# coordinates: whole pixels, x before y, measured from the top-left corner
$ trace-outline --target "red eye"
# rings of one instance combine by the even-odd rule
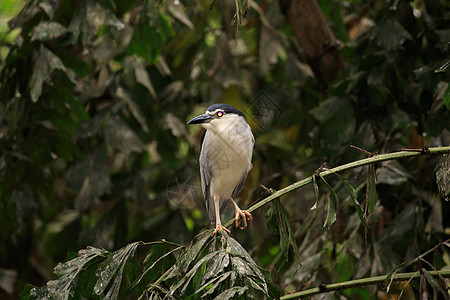
[[[224,113],[220,111],[216,113],[217,117],[221,117],[225,114]]]

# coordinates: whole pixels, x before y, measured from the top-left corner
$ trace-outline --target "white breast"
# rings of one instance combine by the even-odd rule
[[[208,145],[206,154],[212,176],[210,187],[211,196],[217,195],[222,199],[229,199],[234,189],[248,173],[252,167],[251,160],[254,143],[254,139],[249,126],[241,117],[234,115],[227,115],[228,120],[215,120],[203,127],[208,129],[206,133],[205,140],[211,141]]]

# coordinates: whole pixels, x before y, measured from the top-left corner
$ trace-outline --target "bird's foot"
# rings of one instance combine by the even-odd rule
[[[239,220],[241,216],[242,218],[242,220],[243,226],[240,226],[241,231],[247,227],[247,219],[248,221],[252,220],[251,212],[250,214],[248,211],[242,210],[236,210],[235,217],[235,227],[238,227],[239,225]]]
[[[229,230],[221,224],[218,224],[217,223],[216,228],[212,234],[211,236],[214,236],[217,232],[221,232],[223,230],[229,235],[231,234],[230,230]]]

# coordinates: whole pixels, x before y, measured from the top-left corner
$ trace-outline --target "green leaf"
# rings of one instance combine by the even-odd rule
[[[228,253],[223,249],[222,249],[214,262],[209,262],[205,271],[203,275],[202,282],[203,283],[207,280],[213,277],[215,277],[219,274],[223,272],[230,262],[230,258],[229,253]]]
[[[237,241],[230,237],[227,237],[227,252],[233,255],[237,255],[243,257],[246,261],[240,260],[231,261],[238,265],[235,265],[236,268],[242,268],[238,270],[246,272],[248,267],[250,267],[252,271],[256,278],[260,280],[264,291],[268,294],[268,289],[266,280],[264,276],[259,269],[257,265],[251,257],[247,252]],[[244,263],[245,267],[242,265]]]
[[[364,209],[362,208],[355,195],[356,188],[353,183],[352,183],[346,178],[334,172],[333,173],[333,174],[337,175],[342,182],[343,182],[350,197],[360,220],[367,229],[369,227],[364,216]]]
[[[203,290],[210,285],[213,284],[201,297],[205,297],[205,296],[213,293],[219,285],[220,284],[230,276],[233,272],[234,271],[229,271],[224,273],[219,276],[215,277],[201,286],[195,293],[198,293]]]
[[[175,276],[177,271],[178,272],[183,273],[187,272],[193,261],[197,258],[206,242],[210,239],[212,231],[213,230],[209,230],[200,234],[201,238],[195,242],[192,246],[188,248],[186,252],[182,255],[177,264],[177,268],[174,268],[174,271],[172,275]]]
[[[278,199],[273,200],[270,207],[266,214],[266,226],[270,229],[275,233],[280,235],[280,248],[282,255],[284,258],[284,262],[288,262],[289,252],[289,245],[291,245],[294,252],[298,259],[300,256],[294,234],[290,225],[289,219],[285,210],[278,197]]]
[[[371,213],[372,213],[376,205],[377,201],[377,196],[375,178],[375,168],[372,163],[371,165],[369,165],[370,178],[369,185],[369,197],[368,212]]]
[[[194,277],[200,267],[207,263],[210,260],[214,260],[215,258],[219,253],[219,251],[215,251],[213,252],[208,254],[202,258],[185,274],[181,280],[177,282],[170,288],[172,296],[176,291],[179,293],[184,294],[188,288],[189,284]]]
[[[319,175],[322,180],[325,184],[329,192],[328,194],[327,201],[327,208],[328,206],[326,218],[323,227],[329,229],[330,229],[331,226],[336,220],[337,211],[338,199],[337,195],[333,188],[329,185],[321,175]]]
[[[98,295],[102,295],[107,290],[106,296],[105,294],[103,299],[117,299],[122,280],[124,270],[126,263],[133,259],[137,248],[142,242],[136,242],[128,245],[110,254],[108,258],[104,261],[96,271],[97,281],[94,287],[94,292]]]
[[[132,284],[129,290],[133,290],[138,295],[142,293],[148,287],[151,282],[164,275],[169,269],[173,267],[176,262],[176,259],[173,253],[181,248],[180,247],[170,250],[169,246],[163,242],[152,245],[151,249],[147,254],[145,258],[143,263],[143,267],[144,271],[138,276],[131,280]],[[152,285],[153,289],[156,286]]]
[[[138,55],[142,57],[149,63],[153,63],[156,58],[153,54],[154,50],[159,48],[159,40],[154,28],[149,27],[148,23],[142,22],[137,25],[134,29],[132,39],[127,49],[127,54],[134,54]]]

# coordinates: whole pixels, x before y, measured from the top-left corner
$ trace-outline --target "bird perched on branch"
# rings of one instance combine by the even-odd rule
[[[226,208],[230,202],[234,205],[235,211],[235,225],[238,226],[241,218],[241,229],[245,229],[248,221],[252,220],[252,215],[248,212],[239,208],[234,199],[242,189],[248,173],[252,167],[251,160],[254,143],[254,137],[248,124],[242,112],[232,106],[225,104],[220,103],[209,106],[205,113],[190,120],[187,124],[200,124],[206,129],[203,134],[201,142],[201,148],[199,160],[200,167],[201,183],[207,211],[212,223],[215,222],[216,226],[213,235],[222,230],[222,229],[230,235],[230,231],[221,224],[221,214]]]

